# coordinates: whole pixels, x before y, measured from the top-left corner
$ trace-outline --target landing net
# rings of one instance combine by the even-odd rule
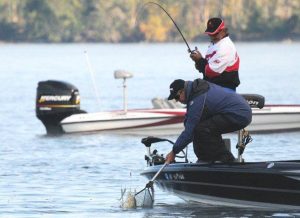
[[[137,192],[132,192],[131,190],[121,189],[121,199],[120,197],[121,203],[121,207],[124,209],[128,209],[140,207],[145,208],[149,208],[153,207],[154,201],[154,189],[151,185],[151,187],[146,187],[140,191],[136,193]]]
[[[153,187],[146,187],[141,191],[136,194],[135,195],[136,205],[137,207],[141,207],[146,208],[153,207],[154,201],[154,191]]]

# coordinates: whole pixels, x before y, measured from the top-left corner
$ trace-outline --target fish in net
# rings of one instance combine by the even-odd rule
[[[135,192],[130,191],[132,190],[127,191],[126,188],[125,189],[121,189],[121,199],[120,197],[121,203],[121,207],[124,209],[136,208]]]
[[[167,165],[169,163],[164,163],[164,164],[158,171],[150,181],[146,184],[145,188],[136,193],[133,194],[131,191],[128,192],[125,201],[124,198],[126,191],[126,189],[122,190],[121,188],[121,198],[122,202],[121,205],[123,208],[127,208],[146,207],[152,207],[154,203],[154,191],[153,184],[155,180],[162,171]]]
[[[145,188],[138,192],[132,192],[131,190],[121,189],[121,207],[124,209],[130,209],[140,207],[145,208],[149,208],[153,207],[154,201],[154,190],[153,185],[149,186],[148,187],[148,183]]]

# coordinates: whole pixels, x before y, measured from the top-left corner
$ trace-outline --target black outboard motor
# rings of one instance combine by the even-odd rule
[[[52,80],[42,81],[38,83],[36,101],[36,115],[38,119],[40,119],[46,128],[48,134],[60,134],[64,132],[60,124],[60,121],[69,116],[73,114],[82,113],[87,113],[84,111],[80,110],[80,97],[78,89],[74,85],[65,82]]]

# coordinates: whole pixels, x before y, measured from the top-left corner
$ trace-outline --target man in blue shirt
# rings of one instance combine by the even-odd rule
[[[252,111],[246,100],[241,96],[234,92],[230,92],[223,88],[217,85],[201,79],[197,79],[193,81],[186,81],[179,79],[171,83],[170,88],[170,94],[167,100],[175,99],[175,100],[187,105],[187,111],[185,117],[184,124],[185,128],[176,141],[171,152],[166,156],[166,162],[170,163],[174,161],[175,155],[185,148],[189,143],[193,142],[194,151],[199,160],[211,162],[211,161],[232,162],[234,161],[234,157],[231,152],[226,149],[224,142],[222,138],[222,134],[236,131],[244,128],[249,125],[252,119]]]

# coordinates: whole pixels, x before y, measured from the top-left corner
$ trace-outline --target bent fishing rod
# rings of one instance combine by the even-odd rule
[[[163,10],[171,20],[177,29],[185,43],[188,49],[188,52],[191,53],[196,50],[197,50],[197,46],[193,51],[191,50],[189,45],[186,40],[178,26],[174,20],[168,12],[159,4],[155,2],[151,2],[151,1],[146,3],[143,5],[152,4],[153,4],[157,6]]]

